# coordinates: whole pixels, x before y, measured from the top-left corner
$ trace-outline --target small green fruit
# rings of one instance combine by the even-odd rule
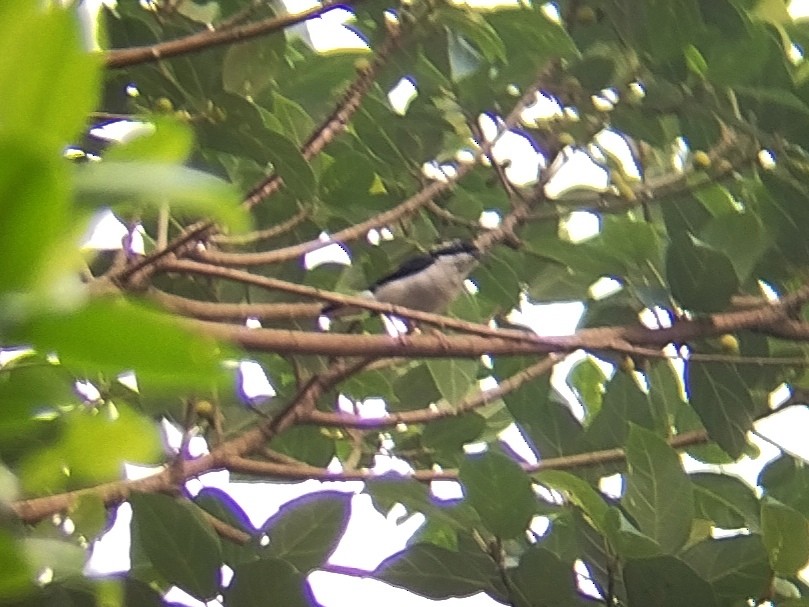
[[[712,164],[712,160],[706,152],[702,150],[699,150],[693,153],[692,162],[695,167],[701,169],[706,169],[710,168]]]
[[[740,350],[740,345],[738,339],[734,335],[728,334],[723,334],[719,339],[719,344],[723,352],[730,354],[739,354]]]
[[[154,106],[154,110],[159,113],[167,114],[174,111],[174,107],[172,101],[166,97],[159,97],[155,102]]]
[[[594,8],[590,6],[582,6],[577,9],[575,16],[576,22],[581,25],[594,25],[597,21],[597,14]]]

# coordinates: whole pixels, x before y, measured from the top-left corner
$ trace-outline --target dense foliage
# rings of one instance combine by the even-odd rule
[[[256,529],[229,495],[209,488],[195,495],[184,484],[207,471],[227,469],[234,480],[359,479],[381,513],[398,503],[427,519],[410,544],[365,575],[434,599],[484,594],[504,604],[526,607],[602,604],[706,607],[756,604],[809,605],[809,587],[797,577],[809,558],[809,471],[787,452],[765,466],[756,489],[728,473],[685,471],[680,452],[714,465],[756,454],[748,439],[756,420],[774,414],[769,394],[784,384],[792,395],[778,407],[804,406],[809,356],[809,179],[809,64],[800,56],[809,28],[791,19],[783,0],[572,0],[482,9],[436,0],[346,2],[369,49],[317,53],[299,25],[335,7],[326,4],[295,18],[260,0],[122,0],[98,15],[100,51],[86,52],[90,23],[80,2],[2,1],[0,11],[0,341],[5,350],[0,368],[0,603],[20,605],[160,605],[169,587],[229,606],[315,604],[306,575],[325,569],[351,515],[349,495],[329,490],[292,501]],[[474,240],[485,254],[472,278],[477,292],[458,299],[444,317],[397,311],[420,322],[420,331],[388,336],[378,314],[390,309],[354,295],[414,252],[457,238]],[[133,508],[131,570],[102,580],[83,574],[89,551],[123,501]],[[581,302],[585,312],[574,335],[544,338],[513,323],[522,296],[532,303]],[[109,207],[126,226],[120,248],[96,253],[78,245],[94,216]],[[543,168],[530,181],[513,179],[525,151],[504,162],[506,130],[541,153]],[[322,232],[350,252],[351,266],[327,263],[308,270],[303,255],[323,247]],[[147,124],[118,144],[96,148],[92,127],[121,120]],[[549,379],[564,353],[588,352],[566,379],[578,402],[566,402]],[[269,399],[247,394],[241,360],[259,364],[277,393]],[[324,302],[357,304],[367,311],[321,330],[317,318]],[[355,403],[382,397],[387,415],[370,418],[337,406],[339,394]],[[514,423],[539,462],[523,461],[498,436]],[[450,502],[431,497],[429,480],[458,480],[465,497]],[[381,454],[410,464],[412,475],[374,475],[370,470]],[[570,166],[594,171],[601,184],[558,185]],[[418,92],[402,110],[387,95],[405,76]],[[140,481],[123,479],[123,462],[163,465]],[[167,419],[184,433],[179,451],[165,447],[160,422]],[[599,491],[599,479],[619,472],[624,480],[619,500]],[[597,219],[598,233],[579,241],[571,217]],[[580,589],[573,565],[588,572],[599,598]],[[529,119],[538,94],[559,110]],[[204,435],[211,452],[191,457],[189,441]],[[481,227],[483,212],[499,217],[496,227]],[[529,529],[540,519],[550,523],[543,535]],[[614,363],[615,373],[606,375],[596,359]],[[225,585],[222,564],[235,574]]]

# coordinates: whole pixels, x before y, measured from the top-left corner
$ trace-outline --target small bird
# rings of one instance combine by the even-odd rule
[[[437,248],[424,255],[419,255],[404,262],[398,269],[369,286],[368,293],[374,300],[425,312],[440,313],[463,291],[464,280],[478,264],[481,252],[471,241],[457,241]],[[323,308],[322,314],[327,315],[343,306],[340,304],[329,304]]]

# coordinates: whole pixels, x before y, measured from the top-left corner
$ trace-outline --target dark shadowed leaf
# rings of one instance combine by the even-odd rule
[[[672,556],[661,556],[629,561],[623,568],[624,581],[630,605],[665,607],[714,607],[718,605],[715,594],[710,584],[684,562]]]
[[[410,478],[396,478],[392,476],[378,476],[366,482],[366,490],[371,497],[375,508],[383,515],[387,515],[395,504],[402,504],[409,512],[419,512],[425,515],[428,519],[457,531],[468,530],[470,526],[476,519],[474,511],[467,505],[463,503],[443,503],[431,495],[429,487]]]
[[[701,577],[711,584],[718,600],[723,604],[737,604],[751,598],[765,596],[773,577],[773,573],[769,565],[766,552],[758,535],[751,535],[727,538],[706,540],[688,549],[682,556],[683,560],[700,573]]]
[[[504,401],[522,433],[543,458],[556,457],[574,452],[579,439],[583,432],[581,424],[573,415],[568,405],[554,398],[548,375],[527,382],[504,396]],[[529,361],[518,359],[500,359],[495,362],[495,372],[501,381],[519,372]]]
[[[708,472],[702,472],[689,475],[694,486],[694,492],[696,511],[700,517],[712,521],[717,526],[724,529],[732,529],[746,527],[754,532],[759,530],[760,505],[753,489],[742,480],[728,475]]]
[[[451,451],[460,449],[463,445],[475,441],[485,429],[486,421],[482,416],[475,413],[468,413],[459,417],[451,417],[437,420],[425,426],[422,437],[425,447],[437,450]]]
[[[512,575],[512,586],[515,592],[516,604],[520,607],[565,607],[580,604],[574,572],[570,564],[562,561],[553,553],[540,546],[535,545],[522,555],[520,562],[516,570]]]
[[[204,523],[194,506],[160,494],[133,493],[130,497],[133,513],[132,525],[133,545],[137,544],[163,578],[201,600],[211,599],[218,591],[220,583],[221,549],[219,540],[212,529]]]
[[[268,535],[270,541],[267,552],[270,556],[282,559],[294,566],[298,571],[307,572],[324,563],[337,545],[346,527],[350,510],[351,495],[334,491],[326,491],[307,495],[284,504],[279,512],[265,522],[260,528]]]
[[[649,429],[656,429],[660,428],[660,422],[654,416],[649,395],[641,390],[637,382],[631,374],[625,373],[616,373],[608,383],[604,395],[602,408],[591,422],[586,431],[585,438],[588,445],[595,449],[605,449],[624,445],[629,431],[629,424],[633,423]]]
[[[489,452],[480,455],[468,457],[460,466],[459,479],[463,487],[466,498],[479,514],[484,524],[495,534],[504,538],[516,537],[526,529],[529,521],[536,509],[536,499],[532,490],[529,478],[516,462],[501,454]]]
[[[229,587],[223,593],[227,607],[265,607],[270,604],[292,607],[315,607],[319,604],[315,600],[305,576],[284,560],[273,558],[266,558],[261,560],[240,565],[234,569],[234,577]]]
[[[246,514],[235,500],[221,489],[209,487],[204,487],[193,500],[195,504],[219,520],[252,536],[252,540],[244,544],[238,543],[224,537],[220,538],[223,562],[233,567],[240,563],[256,559],[260,549],[257,535]]]
[[[295,144],[282,134],[267,130],[261,134],[263,143],[267,146],[267,154],[278,175],[282,177],[287,188],[300,200],[308,200],[314,195],[316,184],[315,176],[311,165],[304,158]]]
[[[626,447],[627,465],[627,489],[621,503],[635,520],[640,530],[658,542],[665,551],[673,553],[684,545],[689,536],[694,513],[693,492],[690,480],[683,470],[679,456],[662,438],[638,426],[633,426],[630,431]]]
[[[388,558],[379,565],[372,575],[377,579],[408,590],[416,594],[437,600],[467,596],[492,588],[493,581],[498,574],[494,562],[490,559],[480,559],[477,555],[453,551],[430,544],[416,544]]]
[[[746,434],[752,427],[756,412],[763,408],[756,405],[753,395],[745,381],[746,374],[735,365],[727,363],[713,363],[691,362],[686,364],[685,379],[690,403],[696,411],[710,435],[731,457],[738,458],[742,453],[746,445]]]
[[[726,255],[698,241],[688,234],[682,234],[671,241],[666,257],[666,277],[673,295],[684,307],[696,312],[715,312],[724,309],[739,287],[739,281],[732,263]]]
[[[660,555],[664,552],[659,543],[648,535],[641,532],[625,515],[618,507],[611,507],[607,513],[604,520],[605,533],[609,541],[610,548],[613,553],[625,559],[644,558]]]
[[[545,470],[536,475],[537,481],[565,495],[569,501],[580,509],[586,515],[595,529],[602,533],[606,533],[605,520],[609,507],[602,496],[586,481],[568,472],[560,470]]]
[[[313,426],[295,426],[276,436],[270,441],[270,448],[311,465],[325,468],[332,459],[335,452],[335,443],[334,439],[325,434],[321,429]]]
[[[801,512],[809,513],[809,469],[802,460],[787,455],[783,455],[764,466],[759,476],[758,483],[764,490],[765,494]]]

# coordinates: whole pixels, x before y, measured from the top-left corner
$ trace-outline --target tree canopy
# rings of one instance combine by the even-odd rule
[[[367,576],[433,599],[485,595],[514,607],[606,605],[716,607],[758,604],[807,605],[809,588],[797,575],[809,560],[809,473],[802,459],[786,451],[765,466],[755,488],[729,473],[686,471],[681,454],[709,464],[726,464],[757,453],[750,439],[756,421],[806,403],[809,350],[809,65],[802,56],[809,29],[781,0],[567,0],[478,6],[437,0],[325,2],[294,16],[265,0],[122,0],[91,17],[82,2],[6,0],[0,3],[0,514],[0,604],[160,606],[169,587],[228,606],[317,604],[306,577],[315,570],[336,570],[328,561],[350,517],[350,495],[328,490],[291,501],[257,528],[225,491],[189,492],[186,482],[217,469],[240,481],[359,480],[380,513],[398,504],[426,520],[407,546],[370,571],[339,569],[345,575]],[[457,238],[474,242],[483,253],[472,289],[441,315],[399,308],[357,296],[362,289],[412,255]],[[133,511],[130,571],[109,579],[85,574],[86,557],[120,503]],[[576,331],[566,336],[539,336],[510,312],[526,303],[578,302],[584,311]],[[333,11],[351,11],[350,28],[368,47],[319,52],[301,27]],[[105,210],[122,222],[120,244],[104,252],[82,247],[82,236]],[[550,374],[574,352],[587,354],[563,377],[576,399],[564,398]],[[361,309],[323,329],[319,312],[331,302]],[[121,141],[99,145],[100,128],[120,122],[138,123]],[[429,488],[435,479],[459,482],[463,498],[438,501]],[[276,394],[251,395],[244,376],[260,367]],[[414,320],[419,329],[391,336],[380,318],[385,314]],[[411,473],[378,475],[372,468],[380,455],[406,463]],[[501,436],[515,426],[534,457],[521,457]],[[124,462],[159,466],[151,476],[133,480],[123,477]],[[618,473],[624,484],[618,499],[599,490],[599,480]],[[315,264],[306,255],[328,248],[352,262]],[[167,448],[161,428],[167,421],[183,433],[179,450]],[[364,416],[361,402],[383,399],[384,415]],[[598,224],[593,234],[578,238],[574,225],[584,217]],[[405,102],[389,93],[405,81],[415,93]],[[585,570],[596,590],[588,595],[576,581]],[[200,435],[209,451],[192,455],[188,445]]]

